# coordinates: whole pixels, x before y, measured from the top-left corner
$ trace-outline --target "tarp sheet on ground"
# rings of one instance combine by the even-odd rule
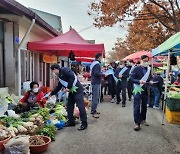
[[[89,43],[78,34],[75,29],[72,29],[67,32],[51,39],[45,40],[44,41],[30,42],[28,44],[28,50],[41,52],[44,53],[59,56],[64,56],[68,57],[71,50],[72,51],[74,52],[75,56],[80,57],[90,57],[94,58],[95,54],[99,52],[103,54],[103,56],[105,55],[104,50],[104,44],[91,44]]]

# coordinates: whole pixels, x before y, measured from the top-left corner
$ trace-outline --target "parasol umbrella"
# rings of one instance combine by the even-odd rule
[[[148,58],[152,58],[152,53],[147,51],[138,51],[140,52],[136,52],[134,53],[129,55],[123,59],[124,61],[132,59],[133,60],[136,62],[139,60],[140,60],[140,59],[142,55],[146,55],[150,57]]]

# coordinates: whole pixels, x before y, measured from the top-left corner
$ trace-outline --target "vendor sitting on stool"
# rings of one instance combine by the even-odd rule
[[[30,87],[31,91],[30,89],[29,91],[25,93],[24,97],[20,100],[19,105],[24,111],[27,111],[33,108],[37,108],[40,107],[44,108],[45,106],[46,100],[47,99],[42,97],[44,97],[44,93],[40,91],[39,90],[39,84],[35,81],[34,81],[30,83]]]

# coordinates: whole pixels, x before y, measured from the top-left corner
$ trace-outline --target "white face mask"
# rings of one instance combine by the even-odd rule
[[[148,62],[143,62],[142,65],[144,67],[148,67],[149,63],[148,65]]]
[[[123,65],[119,65],[120,68],[123,68],[125,66]]]
[[[34,88],[33,91],[34,93],[38,93],[39,89],[40,88]]]

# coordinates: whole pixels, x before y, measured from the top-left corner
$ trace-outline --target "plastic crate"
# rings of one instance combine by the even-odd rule
[[[167,121],[170,123],[176,124],[180,124],[180,112],[176,112],[172,111],[169,110],[168,106],[166,106],[166,111],[165,112]]]
[[[166,99],[166,103],[170,111],[180,111],[180,99],[176,98],[169,98],[169,97]]]

